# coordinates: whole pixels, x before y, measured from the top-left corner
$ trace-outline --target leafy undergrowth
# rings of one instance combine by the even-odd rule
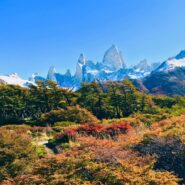
[[[145,184],[149,184],[170,185],[177,184],[178,180],[172,173],[165,171],[155,171],[153,168],[155,160],[152,156],[143,157],[138,154],[130,149],[129,145],[134,143],[141,139],[136,136],[132,139],[132,135],[128,135],[128,137],[120,136],[117,141],[104,139],[97,139],[93,137],[78,136],[78,146],[75,146],[69,150],[67,150],[60,154],[54,156],[46,157],[40,160],[33,168],[31,172],[24,175],[18,176],[16,178],[5,181],[6,183],[19,184],[65,184],[67,185],[72,184],[78,185],[85,184],[98,184],[96,185],[102,184],[109,185],[136,184],[141,185]]]
[[[128,124],[114,124],[107,126],[100,124],[84,124],[77,127],[72,128],[64,130],[64,132],[60,134],[56,135],[56,139],[62,141],[60,142],[65,142],[66,140],[75,139],[77,134],[78,134],[85,136],[92,136],[98,138],[104,139],[105,138],[115,139],[118,135],[122,134],[126,134],[131,128],[132,127]]]
[[[9,126],[2,128],[3,130],[0,135],[1,151],[0,166],[1,164],[0,177],[1,184],[6,185],[35,185],[46,184],[58,185],[62,184],[67,185],[128,185],[170,185],[183,184],[185,177],[185,146],[184,142],[185,134],[185,115],[177,117],[172,117],[168,119],[156,122],[150,125],[144,124],[141,120],[134,117],[123,120],[118,120],[114,123],[109,120],[96,124],[80,124],[82,125],[70,124],[65,126],[60,130],[56,130],[52,128],[36,127],[28,127],[24,126],[20,127]],[[44,133],[53,136],[51,143],[57,147],[61,147],[57,154],[46,154],[38,155],[42,150],[37,150],[37,155],[34,151],[36,146],[32,144],[35,139]],[[24,138],[24,143],[21,139]]]
[[[153,123],[152,125],[150,134],[154,134],[163,137],[177,137],[181,139],[183,143],[185,140],[184,141],[185,133],[185,115],[180,115],[182,116],[174,117],[173,117],[169,119],[160,121],[160,122]]]
[[[149,131],[143,135],[143,137],[142,141],[134,146],[134,150],[138,151],[139,152],[143,155],[149,155],[156,156],[156,162],[154,166],[154,169],[159,170],[164,170],[171,171],[176,174],[179,178],[184,179],[183,182],[185,182],[185,115],[184,115],[177,117],[173,117],[169,119],[160,121],[160,122],[153,123]]]

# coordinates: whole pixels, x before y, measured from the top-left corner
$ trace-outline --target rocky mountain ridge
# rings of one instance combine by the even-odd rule
[[[40,80],[44,81],[49,80],[55,81],[60,87],[73,89],[74,91],[79,89],[81,87],[81,83],[87,82],[91,82],[97,79],[99,82],[114,81],[121,81],[126,78],[128,78],[132,80],[138,88],[145,89],[147,92],[155,94],[180,95],[185,95],[185,50],[182,51],[177,55],[161,63],[148,64],[147,59],[140,61],[136,66],[128,67],[124,61],[121,51],[113,44],[105,53],[101,62],[94,63],[94,62],[86,58],[84,54],[80,54],[76,66],[76,70],[74,75],[68,70],[63,74],[57,72],[54,66],[50,67],[50,68],[46,77],[41,77],[38,73],[34,73],[28,80],[24,80],[19,77],[16,73],[10,75],[0,76],[1,83],[5,83],[9,84],[18,85],[26,87],[32,84],[36,84],[37,81]]]
[[[154,69],[153,65],[149,65],[146,59],[140,62],[136,65],[132,67],[127,67],[123,59],[122,53],[121,52],[116,45],[112,45],[105,53],[101,62],[94,63],[94,62],[86,58],[86,56],[82,53],[79,57],[76,66],[76,70],[74,75],[71,74],[70,70],[69,70],[64,74],[57,73],[54,67],[53,66],[49,69],[47,77],[45,80],[52,80],[57,82],[59,86],[67,88],[78,89],[80,88],[82,82],[91,82],[95,80],[101,81],[105,81],[109,80],[114,81],[120,81],[124,79],[125,78],[137,79],[141,79],[150,74],[153,69]],[[31,79],[35,82],[41,78],[39,75]]]

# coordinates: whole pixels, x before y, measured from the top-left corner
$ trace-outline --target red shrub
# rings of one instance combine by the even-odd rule
[[[72,129],[68,129],[65,131],[65,135],[66,134],[71,137],[75,137],[76,133],[76,129],[74,128],[70,128]]]
[[[114,124],[106,128],[106,133],[110,135],[112,137],[114,137],[120,134],[125,134],[130,130],[131,126],[128,124],[127,123],[125,124],[121,123],[123,124]]]
[[[70,139],[74,139],[76,138],[76,134],[79,134],[85,136],[92,136],[100,139],[109,138],[114,139],[120,134],[126,134],[130,129],[132,127],[128,124],[120,123],[122,124],[114,124],[110,126],[106,126],[99,124],[85,124],[80,126],[76,128],[72,128],[65,130],[62,134],[58,134],[55,138],[58,140],[63,141],[69,141]]]
[[[90,135],[95,136],[100,133],[105,132],[105,127],[103,125],[97,124],[86,124],[79,126],[76,130],[79,134],[86,135]]]

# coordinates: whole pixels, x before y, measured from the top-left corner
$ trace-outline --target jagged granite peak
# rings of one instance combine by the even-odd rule
[[[78,62],[80,64],[85,65],[87,60],[86,59],[85,55],[82,53],[81,53],[79,57]]]
[[[83,77],[84,67],[87,61],[87,60],[83,53],[81,54],[80,55],[76,66],[76,70],[75,75],[76,79],[80,82],[82,82]]]
[[[68,68],[65,74],[65,76],[71,77],[72,76],[70,70]]]
[[[133,67],[134,70],[140,71],[147,72],[151,70],[151,66],[149,65],[147,60],[145,59],[143,60],[141,60],[138,64]]]
[[[45,81],[48,79],[56,81],[59,87],[68,88],[74,90],[78,90],[81,86],[81,82],[91,82],[96,80],[102,83],[110,80],[113,81],[121,81],[126,78],[128,78],[135,82],[136,86],[145,91],[156,94],[179,95],[185,95],[185,50],[183,50],[178,54],[174,57],[169,58],[165,62],[161,63],[156,63],[149,65],[146,60],[141,61],[136,65],[132,67],[126,67],[123,60],[122,55],[118,49],[114,44],[112,47],[107,50],[105,54],[102,62],[95,63],[91,60],[87,60],[84,54],[80,54],[77,63],[76,67],[76,71],[73,76],[69,70],[63,74],[56,72],[54,66],[50,67],[48,73],[47,78],[41,77],[38,73],[34,73],[29,80],[24,80],[16,73],[8,75],[0,75],[0,83],[19,85],[25,87],[29,87],[30,84],[37,85],[34,83],[40,80]]]
[[[47,79],[50,80],[57,82],[56,81],[56,70],[54,66],[51,66],[48,72]]]
[[[118,70],[122,68],[125,68],[125,64],[123,59],[121,51],[118,51],[120,50],[116,47],[118,46],[112,45],[105,53],[103,59],[103,64],[107,67],[108,67],[109,70],[114,71]]]

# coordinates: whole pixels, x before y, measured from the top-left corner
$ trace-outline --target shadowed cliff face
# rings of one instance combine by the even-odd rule
[[[149,76],[144,79],[143,82],[144,86],[148,89],[150,93],[157,94],[163,94],[172,96],[179,95],[185,95],[185,68],[176,68],[175,70],[166,72],[159,72],[153,73]]]

